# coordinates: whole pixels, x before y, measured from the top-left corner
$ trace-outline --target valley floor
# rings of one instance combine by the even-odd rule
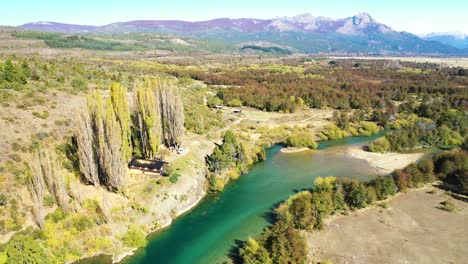
[[[346,263],[467,263],[466,247],[468,243],[468,204],[451,198],[438,188],[435,193],[429,191],[435,188],[427,187],[400,194],[388,201],[388,208],[375,207],[352,213],[346,216],[338,216],[327,223],[323,230],[306,234],[310,257],[314,262],[328,260],[335,264]],[[438,208],[440,202],[451,199],[459,210],[455,212],[448,212]]]

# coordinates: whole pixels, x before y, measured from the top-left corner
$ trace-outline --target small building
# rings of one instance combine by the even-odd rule
[[[133,169],[142,171],[143,172],[160,173],[158,174],[164,175],[165,170],[167,166],[169,163],[166,162],[162,160],[158,159],[153,160],[145,159],[133,158],[128,165],[129,169]]]
[[[238,114],[242,113],[242,110],[240,109],[234,109],[233,112],[236,113],[240,113]]]

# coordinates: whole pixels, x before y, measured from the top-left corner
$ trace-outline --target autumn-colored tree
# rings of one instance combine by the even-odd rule
[[[131,146],[131,124],[130,111],[128,103],[127,89],[118,83],[114,83],[111,87],[110,92],[110,102],[108,102],[108,107],[112,107],[115,114],[115,117],[120,127],[122,144],[121,144],[125,159],[128,161],[130,158],[132,153]]]
[[[122,126],[119,120],[125,120],[122,114],[126,110],[121,110],[122,106],[114,106],[112,98],[109,98],[105,106],[99,91],[96,91],[88,97],[87,106],[88,110],[82,116],[79,120],[77,131],[78,152],[80,159],[80,167],[85,182],[91,183],[97,186],[97,179],[109,189],[115,191],[121,188],[125,181],[126,175],[126,171],[125,167],[128,153],[127,152],[130,148],[128,141],[121,139],[127,135],[122,130]],[[115,114],[115,109],[120,109],[120,118]],[[119,88],[115,88],[114,93],[123,93]],[[118,99],[113,100],[118,104]],[[98,176],[96,179],[96,171]]]
[[[86,109],[79,113],[76,131],[75,133],[77,138],[78,151],[79,163],[80,170],[83,176],[83,181],[90,184],[97,186],[99,185],[98,158],[96,154],[96,148],[92,146],[96,143],[95,138],[94,126],[91,120],[89,111]]]
[[[126,140],[121,138],[125,135],[122,131],[113,107],[109,105],[113,103],[109,98],[107,107],[104,127],[105,141],[102,146],[102,154],[104,162],[103,166],[106,176],[105,183],[108,188],[115,191],[120,189],[124,185],[126,174],[126,159],[127,155],[126,150]]]
[[[47,149],[40,149],[37,156],[42,170],[42,174],[45,182],[47,186],[49,192],[54,198],[58,206],[60,206],[64,211],[68,211],[68,198],[65,185],[64,179],[62,173],[61,175],[60,166],[57,161],[57,157],[54,152]]]
[[[154,158],[159,147],[161,136],[161,124],[160,117],[161,119],[159,104],[159,100],[156,100],[157,92],[155,80],[147,79],[143,86],[137,87],[135,97],[135,113],[136,125],[138,128],[138,132],[139,140],[136,141],[141,143],[141,149],[143,157],[148,158]]]
[[[33,156],[31,165],[32,173],[29,178],[29,183],[28,187],[30,192],[33,204],[32,212],[35,220],[38,226],[42,229],[44,228],[43,200],[45,189],[45,183],[41,166],[40,161],[39,154],[37,151]]]
[[[159,103],[160,107],[162,126],[162,131],[164,142],[168,147],[172,147],[176,148],[180,146],[184,132],[184,111],[183,104],[178,88],[171,81],[165,80],[159,80],[158,85]]]

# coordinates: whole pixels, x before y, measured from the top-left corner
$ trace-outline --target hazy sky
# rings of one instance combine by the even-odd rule
[[[162,0],[134,0],[130,1],[114,0],[0,0],[0,25],[9,25],[16,26],[27,22],[44,21],[94,25],[102,25],[114,22],[142,19],[174,19],[195,21],[223,17],[237,18],[241,17],[258,18],[271,18],[281,16],[290,16],[305,13],[310,13],[316,16],[339,18],[351,16],[358,12],[368,12],[378,21],[400,31],[406,31],[414,33],[421,33],[451,31],[457,31],[468,33],[468,0],[341,0],[282,0],[278,1],[270,0]]]

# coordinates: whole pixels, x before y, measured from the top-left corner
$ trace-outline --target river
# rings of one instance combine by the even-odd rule
[[[169,228],[151,235],[147,247],[138,250],[136,254],[124,260],[124,264],[142,264],[151,263],[174,264],[203,263],[203,264],[220,263],[228,260],[227,256],[237,240],[244,240],[261,232],[269,223],[272,210],[277,204],[299,190],[311,188],[316,177],[321,176],[332,176],[362,179],[373,177],[376,172],[365,161],[347,157],[343,153],[344,148],[350,145],[362,144],[376,138],[381,135],[377,135],[370,137],[356,137],[339,140],[320,142],[318,150],[284,154],[280,151],[281,145],[275,145],[267,151],[267,160],[254,165],[247,174],[228,184],[223,192],[209,195],[195,208],[186,214],[175,220]]]

